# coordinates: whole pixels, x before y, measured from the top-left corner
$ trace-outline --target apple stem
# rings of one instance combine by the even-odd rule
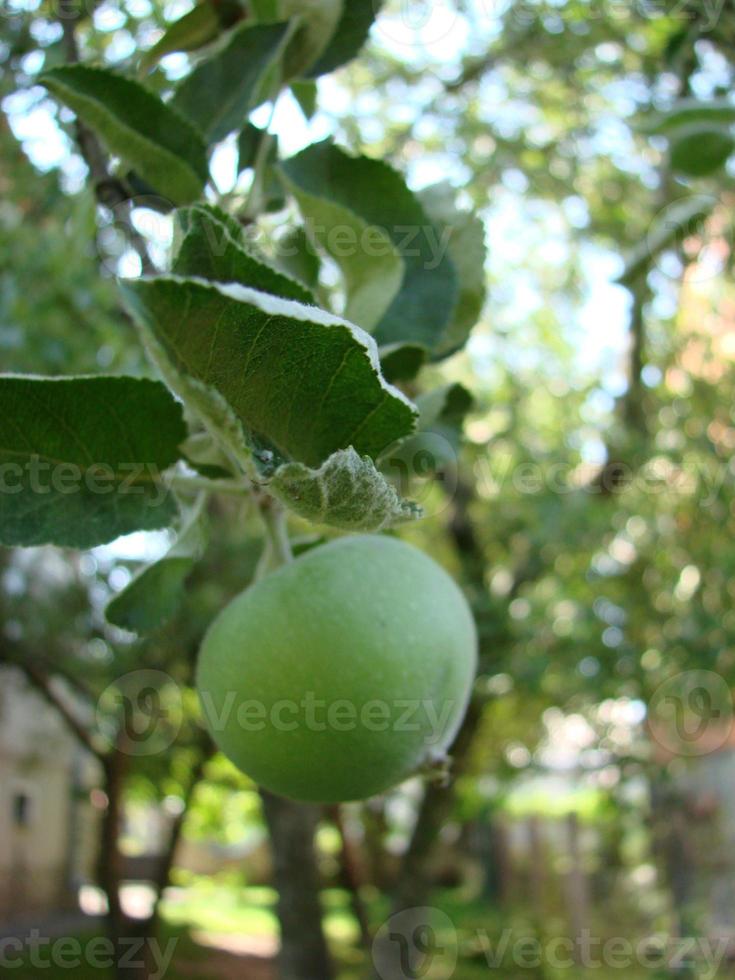
[[[265,531],[265,548],[256,573],[256,580],[261,578],[293,560],[293,554],[288,533],[286,510],[272,498],[262,497],[259,508]]]

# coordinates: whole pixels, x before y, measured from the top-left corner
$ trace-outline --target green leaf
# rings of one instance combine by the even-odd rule
[[[345,317],[370,332],[379,323],[400,289],[405,275],[405,264],[386,231],[382,228],[372,225],[353,209],[329,197],[332,190],[328,175],[317,193],[310,193],[307,176],[308,162],[302,153],[283,164],[281,169],[287,186],[294,195],[307,223],[307,231],[316,247],[320,247],[336,261],[343,276],[346,292]]]
[[[448,241],[449,255],[454,264],[459,280],[459,293],[450,323],[441,342],[434,350],[434,357],[448,356],[464,346],[471,331],[480,319],[485,301],[487,277],[485,267],[487,253],[483,221],[470,212],[457,209],[456,192],[449,182],[443,182],[425,189],[418,195],[428,215]]]
[[[380,348],[380,357],[382,370],[386,380],[392,383],[399,381],[409,381],[415,378],[427,359],[427,350],[423,346],[414,344],[405,344],[397,343]]]
[[[255,126],[251,123],[247,122],[240,132],[237,143],[238,147],[238,174],[246,169],[254,166],[261,141],[266,134],[265,130]],[[273,138],[274,144],[277,148],[277,138]]]
[[[263,260],[247,251],[243,243],[242,230],[236,221],[218,209],[204,204],[177,211],[178,224],[184,229],[184,235],[173,265],[173,272],[183,277],[199,277],[213,281],[239,283],[270,294],[307,303],[314,303],[313,295],[297,281],[279,272]]]
[[[238,136],[238,173],[248,168],[255,168],[260,171],[253,177],[258,181],[257,187],[253,188],[248,203],[248,213],[254,216],[267,212],[283,209],[286,203],[283,189],[277,169],[278,155],[278,137],[247,122]],[[258,166],[257,159],[263,139],[268,141],[263,161]]]
[[[27,546],[49,544],[78,548],[92,547],[137,530],[149,530],[169,526],[177,512],[175,499],[162,482],[160,474],[179,459],[178,446],[186,436],[181,407],[160,382],[124,377],[82,377],[55,379],[3,375],[0,379],[0,471],[4,484],[0,499],[0,544]]]
[[[400,175],[380,160],[350,156],[327,140],[310,147],[282,163],[282,170],[306,219],[310,234],[339,263],[346,282],[348,302],[345,314],[373,333],[380,345],[405,342],[421,344],[430,350],[442,349],[458,295],[458,278],[446,244],[416,196],[408,189]],[[391,243],[390,252],[386,247],[386,235]],[[402,273],[398,266],[398,256],[402,261]]]
[[[715,199],[707,195],[698,194],[681,198],[673,202],[660,212],[653,221],[644,239],[631,251],[626,260],[624,270],[617,281],[628,286],[640,276],[647,274],[659,254],[701,227],[701,223],[714,208]]]
[[[300,107],[307,121],[311,120],[316,111],[317,105],[318,91],[316,82],[309,79],[297,79],[292,82],[290,88]]]
[[[187,464],[198,473],[210,480],[227,479],[232,479],[233,473],[228,460],[220,447],[208,432],[200,431],[192,434],[180,445],[181,453]]]
[[[278,468],[268,485],[271,492],[296,514],[314,523],[326,524],[349,531],[375,532],[421,516],[421,511],[416,505],[401,499],[396,491],[378,471],[370,457],[362,457],[350,448],[333,453],[319,469],[311,469],[300,463],[287,463]]]
[[[403,461],[409,474],[425,476],[427,472],[435,472],[451,465],[456,465],[463,423],[473,404],[473,396],[462,384],[453,383],[433,390],[419,396],[416,402],[420,414],[417,431],[397,446],[391,448],[388,463],[393,468],[398,461]]]
[[[41,76],[41,83],[101,137],[110,151],[130,165],[146,183],[175,203],[189,203],[199,197],[208,178],[206,147],[200,134],[188,120],[140,84],[105,69],[78,65],[70,65],[53,69]]]
[[[330,201],[307,194],[291,183],[291,189],[307,222],[307,231],[316,247],[320,247],[335,260],[341,271],[346,293],[344,317],[370,332],[376,327],[400,289],[404,276],[404,263],[384,230],[369,224],[353,212]],[[371,253],[366,255],[364,244],[368,240],[371,244]]]
[[[173,106],[198,126],[209,143],[217,142],[233,131],[242,128],[248,114],[270,95],[263,82],[280,56],[289,25],[281,23],[254,26],[247,21],[233,30],[213,54],[201,62],[180,84],[172,101]]]
[[[109,622],[130,632],[145,633],[155,631],[174,615],[185,595],[184,587],[187,577],[205,549],[207,536],[203,497],[185,521],[174,545],[162,559],[146,567],[119,593],[108,603],[105,613]]]
[[[305,285],[314,294],[319,286],[320,261],[304,229],[298,227],[293,229],[279,242],[276,259],[278,266],[286,273]]]
[[[366,42],[371,27],[382,4],[380,0],[346,0],[341,18],[333,35],[326,47],[309,71],[309,76],[314,77],[331,72],[354,58]]]
[[[278,15],[280,19],[293,19],[296,28],[283,57],[282,70],[284,80],[289,80],[306,74],[324,52],[339,25],[343,9],[351,0],[278,0]]]
[[[694,124],[726,124],[735,123],[735,105],[732,101],[725,99],[718,99],[707,102],[693,98],[681,100],[668,110],[655,114],[644,122],[642,128],[645,133],[669,135],[675,130]]]
[[[219,35],[222,25],[216,7],[208,0],[202,0],[183,16],[169,26],[157,43],[142,56],[140,68],[144,71],[150,70],[161,58],[170,53],[195,51],[212,41]]]
[[[317,468],[335,451],[353,446],[358,454],[374,457],[414,428],[415,410],[411,403],[384,381],[380,373],[377,350],[371,338],[352,324],[318,309],[233,284],[222,284],[172,277],[128,281],[121,285],[150,350],[169,384],[188,403],[193,400],[210,425],[224,431],[224,442],[243,459],[246,447],[257,450],[261,459],[276,460],[278,456]]]
[[[251,0],[251,7],[257,21],[263,23],[272,22],[279,19],[279,0]]]
[[[720,169],[725,163],[735,148],[735,140],[728,131],[715,128],[710,125],[692,125],[676,131],[671,138],[671,164],[674,171],[695,177],[704,177]]]
[[[453,383],[434,389],[419,396],[416,404],[420,411],[418,430],[428,430],[443,425],[460,428],[467,414],[471,410],[474,400],[470,391],[460,383]]]

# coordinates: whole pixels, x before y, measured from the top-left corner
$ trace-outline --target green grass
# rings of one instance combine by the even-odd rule
[[[162,904],[162,917],[173,927],[188,927],[202,931],[233,935],[245,935],[261,937],[268,937],[277,935],[277,920],[274,911],[276,896],[271,888],[236,887],[203,879]]]
[[[531,923],[518,913],[497,910],[478,900],[469,901],[461,889],[437,893],[431,903],[442,913],[435,920],[434,947],[437,953],[422,973],[424,980],[572,980],[581,980],[591,974],[598,980],[656,980],[672,976],[668,972],[632,965],[626,968],[582,967],[556,969],[546,960],[542,966],[520,962],[535,934]],[[173,893],[165,904],[161,939],[162,949],[176,939],[173,965],[165,974],[165,980],[218,980],[216,965],[221,953],[212,947],[197,944],[196,937],[206,933],[214,948],[220,935],[225,946],[228,937],[238,936],[261,940],[261,948],[266,950],[277,935],[274,891],[269,888],[244,887],[227,880],[200,879]],[[358,948],[356,924],[350,910],[348,894],[339,889],[327,889],[323,896],[327,934],[340,969],[340,980],[363,980],[367,963],[366,953]],[[79,937],[82,965],[73,967],[68,961],[69,950],[66,946],[67,964],[48,965],[48,946],[41,951],[45,958],[44,964],[0,968],[0,974],[23,980],[68,980],[100,980],[111,975],[110,971],[90,965],[86,954],[93,936]],[[616,934],[634,939],[633,930],[618,923],[604,922],[593,925],[593,934],[608,937]],[[376,930],[383,922],[386,914],[386,901],[378,896],[370,907],[370,917]],[[548,937],[563,934],[563,923],[549,919],[545,924]],[[505,952],[498,962],[493,959],[503,931],[509,929]],[[732,969],[723,967],[716,977],[733,977]],[[705,976],[695,968],[692,977]]]

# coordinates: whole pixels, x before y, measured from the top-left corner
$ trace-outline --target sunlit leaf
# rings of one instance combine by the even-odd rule
[[[239,283],[274,295],[307,303],[315,302],[311,293],[297,281],[281,273],[246,249],[241,229],[236,221],[217,209],[207,205],[196,205],[177,212],[177,220],[184,233],[179,249],[173,263],[173,273],[185,277],[200,277],[214,281]]]
[[[146,567],[119,593],[108,603],[105,612],[108,621],[119,627],[135,632],[142,633],[153,631],[169,620],[176,611],[185,595],[185,582],[196,562],[201,556],[206,545],[207,530],[203,499],[193,509],[182,526],[176,541],[166,555],[158,561]]]
[[[480,219],[470,211],[459,209],[456,204],[456,192],[450,184],[445,182],[430,187],[421,192],[419,198],[429,216],[442,233],[442,241],[447,240],[449,255],[454,264],[459,280],[459,292],[450,323],[441,341],[433,350],[434,357],[446,356],[463,347],[471,331],[480,318],[485,300],[487,275],[485,268],[487,254],[484,225]]]
[[[40,80],[58,99],[68,106],[100,136],[110,151],[124,160],[153,188],[176,203],[187,203],[199,197],[208,178],[206,148],[201,135],[194,125],[168,104],[138,83],[108,70],[76,64],[55,68],[43,75]]]
[[[274,454],[318,467],[336,450],[353,446],[359,454],[373,457],[413,429],[415,412],[410,402],[385,382],[380,374],[377,350],[371,338],[353,325],[318,309],[233,284],[228,285],[171,277],[127,281],[122,288],[137,318],[157,342],[174,374],[210,391],[233,412],[247,444],[272,448]]]
[[[381,160],[350,156],[327,140],[313,145],[283,163],[281,167],[304,215],[309,233],[340,265],[347,288],[347,315],[372,332],[381,345],[400,342],[420,343],[432,351],[443,346],[458,296],[458,276],[448,252],[448,244],[400,175]]]
[[[209,143],[216,142],[243,126],[250,111],[271,95],[264,81],[273,65],[278,62],[288,25],[281,23],[254,26],[247,21],[227,35],[217,50],[199,64],[179,85],[172,101],[172,105],[198,126]]]
[[[29,546],[49,543],[85,549],[134,531],[161,528],[170,524],[177,512],[175,500],[163,482],[162,473],[179,459],[179,445],[186,436],[181,407],[160,382],[124,377],[82,377],[54,379],[5,375],[0,378],[0,457],[5,492],[0,493],[0,544]]]

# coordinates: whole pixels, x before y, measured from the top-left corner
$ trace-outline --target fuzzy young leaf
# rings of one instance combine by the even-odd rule
[[[180,84],[172,101],[172,105],[198,126],[209,143],[217,142],[233,131],[242,127],[249,112],[270,96],[263,83],[280,56],[288,27],[283,23],[256,25],[246,22],[231,32],[217,51],[200,63]]]
[[[157,629],[173,616],[185,594],[184,588],[185,582],[193,567],[202,554],[206,545],[207,531],[203,501],[193,509],[184,523],[175,543],[164,557],[143,569],[129,584],[108,603],[105,617],[114,625],[138,633],[146,633]]]
[[[124,377],[83,377],[54,379],[5,375],[0,378],[0,462],[6,489],[0,496],[0,544],[27,546],[49,544],[79,548],[92,547],[137,530],[149,530],[169,526],[177,513],[175,500],[161,481],[161,474],[179,458],[179,445],[187,435],[180,406],[160,382]]]
[[[351,157],[328,140],[311,146],[282,164],[282,170],[304,214],[312,234],[340,265],[347,285],[348,299],[347,315],[372,332],[381,345],[403,342],[419,343],[431,350],[443,347],[458,296],[458,277],[445,243],[421,204],[398,173],[383,162],[365,157]],[[391,253],[385,245],[386,234],[391,244]],[[398,268],[397,259],[402,260],[402,272]],[[392,269],[387,278],[385,265]]]
[[[183,277],[199,277],[218,282],[234,282],[274,295],[308,304],[314,302],[313,294],[297,281],[279,272],[264,261],[247,251],[242,242],[242,230],[236,221],[217,209],[207,205],[198,205],[178,211],[177,216],[179,224],[184,231],[183,239],[173,264],[173,272]]]
[[[448,252],[458,274],[459,290],[451,321],[441,341],[433,351],[434,357],[439,358],[447,356],[462,348],[481,315],[486,295],[486,250],[484,225],[480,219],[470,212],[459,210],[456,205],[456,192],[447,181],[425,189],[418,195],[428,215],[440,231],[443,240],[448,241]]]
[[[378,471],[370,458],[361,456],[351,448],[334,452],[319,469],[311,469],[300,463],[287,463],[280,466],[268,484],[271,492],[296,514],[314,523],[325,524],[353,532],[377,532],[399,523],[416,519],[422,513],[416,505],[401,499],[396,491]]]
[[[178,204],[189,203],[199,197],[208,178],[208,167],[205,144],[199,131],[182,115],[142,85],[108,70],[75,64],[52,69],[41,77],[42,84],[100,136],[110,151],[131,166],[143,180],[158,192]]]
[[[217,406],[198,404],[213,425],[226,425],[228,445],[233,446],[233,424],[239,425],[242,445],[265,448],[270,455],[319,467],[334,451],[352,446],[359,454],[374,457],[414,428],[415,410],[411,403],[381,378],[376,346],[369,336],[346,321],[311,307],[233,284],[223,284],[173,277],[127,281],[122,287],[149,345],[169,384],[188,401],[194,387],[202,399],[212,396]],[[214,419],[215,408],[230,415]]]

